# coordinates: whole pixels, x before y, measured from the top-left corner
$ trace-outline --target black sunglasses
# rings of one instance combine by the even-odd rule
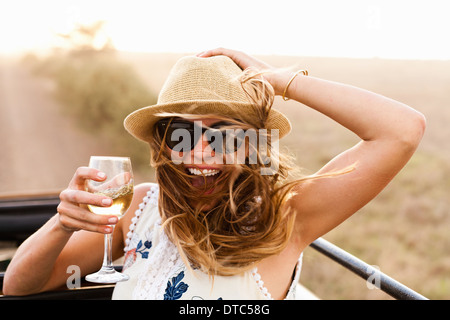
[[[199,126],[197,123],[178,118],[166,118],[156,122],[156,127],[161,138],[165,137],[164,141],[170,149],[179,152],[188,152],[194,149],[200,138],[205,135],[207,141],[215,152],[224,153],[229,153],[236,152],[241,145],[244,138],[244,134],[238,134],[244,131],[242,130],[238,131],[236,135],[236,130],[227,130],[223,128],[232,125],[225,121],[218,122],[208,127]]]

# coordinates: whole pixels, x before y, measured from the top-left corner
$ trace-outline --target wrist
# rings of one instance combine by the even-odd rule
[[[60,218],[60,214],[59,213],[55,215],[55,217],[52,230],[59,234],[63,237],[68,237],[69,239],[76,230],[71,229],[67,227],[61,222]]]
[[[271,84],[274,89],[276,95],[283,95],[285,89],[287,84],[292,77],[296,73],[291,71],[285,70],[275,70],[275,71],[268,73],[264,76],[269,83]]]

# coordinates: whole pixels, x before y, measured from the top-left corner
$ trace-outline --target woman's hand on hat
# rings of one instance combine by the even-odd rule
[[[86,180],[105,181],[106,175],[98,170],[93,168],[83,167],[79,167],[74,175],[67,189],[63,190],[60,194],[60,203],[57,208],[59,220],[58,218],[61,229],[67,232],[72,232],[80,230],[84,230],[102,233],[109,233],[113,231],[109,225],[118,223],[118,218],[114,216],[101,215],[93,214],[87,209],[87,205],[93,205],[103,207],[108,207],[112,205],[112,199],[108,197],[91,193],[85,191],[85,186]]]
[[[215,48],[217,49],[208,50],[197,54],[197,57],[205,58],[220,55],[228,56],[230,58],[243,70],[250,68],[254,69],[258,72],[264,72],[264,77],[273,87],[276,95],[282,95],[286,83],[290,77],[292,77],[292,72],[276,68],[268,64],[245,53],[240,51],[223,48]]]
[[[264,62],[257,59],[245,53],[240,51],[223,48],[215,48],[217,49],[208,50],[201,53],[197,54],[197,57],[205,58],[219,55],[223,55],[227,56],[233,60],[242,70],[249,68],[253,68],[259,70],[257,71],[270,70],[274,68]]]

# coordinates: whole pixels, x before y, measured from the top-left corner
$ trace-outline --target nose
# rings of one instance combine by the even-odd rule
[[[194,161],[197,160],[197,162],[193,162],[196,163],[201,163],[199,162],[198,161],[203,161],[208,162],[207,160],[215,156],[215,151],[214,151],[209,143],[205,133],[203,133],[201,137],[197,142],[191,152],[192,157],[193,155]]]

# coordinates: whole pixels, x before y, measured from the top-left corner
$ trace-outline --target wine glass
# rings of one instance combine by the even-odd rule
[[[115,215],[120,219],[128,209],[131,203],[133,195],[133,177],[130,158],[126,157],[91,156],[90,160],[89,167],[98,169],[106,174],[106,180],[100,182],[91,180],[87,180],[86,187],[87,191],[96,194],[100,194],[112,198],[114,203],[109,207],[99,207],[88,204],[88,208],[93,214],[108,215]],[[114,283],[128,280],[129,276],[116,271],[113,266],[112,259],[112,240],[113,238],[112,233],[105,234],[104,247],[104,256],[102,268],[97,272],[86,276],[86,280],[90,282],[101,283]],[[111,229],[115,230],[113,224]]]

